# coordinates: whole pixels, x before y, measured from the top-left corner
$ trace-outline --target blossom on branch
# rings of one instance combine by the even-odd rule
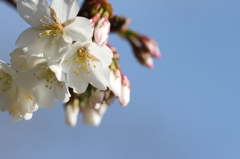
[[[90,41],[85,43],[81,43],[77,42],[72,45],[67,52],[60,63],[61,68],[67,75],[67,81],[68,85],[72,88],[75,93],[83,93],[86,89],[89,83],[95,87],[100,89],[102,90],[106,90],[109,85],[110,75],[110,69],[107,67],[111,64],[112,60],[112,52],[106,45],[98,46],[94,43]]]
[[[61,0],[53,0],[52,4],[47,0],[35,1],[37,0],[19,0],[17,4],[17,9],[19,14],[26,22],[32,26],[21,33],[16,42],[16,45],[20,48],[24,48],[27,54],[38,54],[43,53],[44,57],[52,62],[56,62],[62,58],[65,49],[71,45],[73,41],[83,42],[90,38],[92,28],[89,20],[83,17],[76,17],[79,10],[78,4],[78,0],[67,0],[69,1]]]

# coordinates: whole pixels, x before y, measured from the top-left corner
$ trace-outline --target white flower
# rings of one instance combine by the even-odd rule
[[[89,20],[83,17],[76,17],[79,9],[78,4],[78,0],[53,0],[51,5],[47,0],[19,0],[17,4],[17,9],[19,14],[26,22],[32,26],[24,31],[17,39],[16,44],[19,48],[24,48],[25,52],[31,54],[38,54],[43,53],[46,58],[53,62],[58,61],[63,55],[64,50],[74,41],[78,41],[83,42],[90,38],[91,34],[92,28],[91,24]]]
[[[21,120],[23,117],[26,121],[32,118],[32,113],[36,111],[38,108],[36,101],[33,96],[32,97],[31,91],[27,91],[24,89],[17,86],[12,76],[15,74],[15,71],[11,70],[10,66],[4,62],[0,60],[0,103],[1,103],[0,107],[1,111],[6,111],[8,110],[10,115],[12,115],[12,120],[15,121]]]
[[[77,93],[83,93],[86,89],[89,83],[95,87],[101,90],[105,90],[109,85],[110,75],[110,69],[107,67],[111,64],[113,55],[111,50],[106,46],[105,45],[99,46],[98,47],[95,43],[89,42],[84,44],[76,42],[70,48],[65,55],[60,63],[60,65],[62,69],[67,75],[67,82],[69,86],[69,87],[73,88],[74,92]]]
[[[24,71],[17,72],[14,77],[16,81],[17,85],[23,87],[23,88],[32,90],[34,96],[40,108],[46,108],[51,109],[55,104],[57,99],[61,100],[63,102],[67,102],[69,99],[70,95],[66,82],[57,81],[59,80],[57,79],[65,80],[65,74],[61,72],[61,71],[57,64],[55,65],[48,66],[47,63],[46,59],[45,59],[41,57],[40,57],[33,56],[29,57],[28,62],[29,69]]]

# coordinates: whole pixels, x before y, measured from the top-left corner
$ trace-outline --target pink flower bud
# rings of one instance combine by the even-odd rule
[[[91,97],[89,98],[93,101],[91,102],[97,103],[101,103],[103,101],[104,95],[104,91],[98,89],[94,90],[92,89],[91,93]]]
[[[152,57],[155,58],[160,58],[161,56],[161,54],[159,48],[157,44],[154,40],[147,36],[143,35],[140,34],[131,30],[127,30],[125,31],[120,33],[121,36],[125,38],[129,41],[131,45],[135,56],[141,64],[142,64],[148,67],[149,68],[153,68],[153,62]]]
[[[97,45],[101,45],[106,44],[108,40],[108,36],[110,29],[110,24],[109,20],[103,17],[101,18],[100,18],[94,30],[94,38],[95,42]]]
[[[151,55],[152,57],[156,58],[160,58],[161,54],[159,48],[157,44],[154,40],[147,36],[141,36],[141,40],[143,44]]]

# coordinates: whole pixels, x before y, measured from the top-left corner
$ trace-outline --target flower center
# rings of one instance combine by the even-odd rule
[[[87,73],[90,73],[89,68],[92,64],[95,69],[97,67],[94,64],[94,56],[93,56],[87,52],[86,48],[82,47],[84,48],[80,48],[77,53],[75,59],[75,60],[79,65],[78,70],[80,70],[86,68],[87,68]],[[78,75],[78,71],[73,71],[73,74],[74,72],[77,76]]]
[[[55,20],[52,20],[46,16],[43,17],[47,20],[45,21],[42,19],[38,19],[43,23],[42,26],[47,28],[46,29],[46,30],[41,33],[38,34],[38,38],[40,38],[46,36],[52,36],[53,38],[52,42],[49,43],[51,44],[55,41],[59,39],[60,36],[65,34],[64,32],[68,29],[64,28],[64,27],[63,23],[62,25],[60,19],[58,18],[54,15],[52,16],[54,19]]]
[[[1,68],[0,73],[0,90],[4,91],[3,92],[7,91],[7,90],[12,88],[13,80],[12,76],[7,73],[3,70]]]
[[[49,67],[45,66],[41,66],[40,68],[39,66],[39,70],[38,72],[33,74],[33,77],[34,75],[37,79],[41,80],[42,79],[44,80],[46,84],[45,87],[51,90],[53,88],[53,84],[59,81],[57,79],[54,72],[52,71],[51,70]],[[60,87],[64,87],[61,83]]]

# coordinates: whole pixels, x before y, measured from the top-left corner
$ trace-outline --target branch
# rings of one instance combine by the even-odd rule
[[[3,0],[12,6],[16,8],[16,4],[18,0]]]

